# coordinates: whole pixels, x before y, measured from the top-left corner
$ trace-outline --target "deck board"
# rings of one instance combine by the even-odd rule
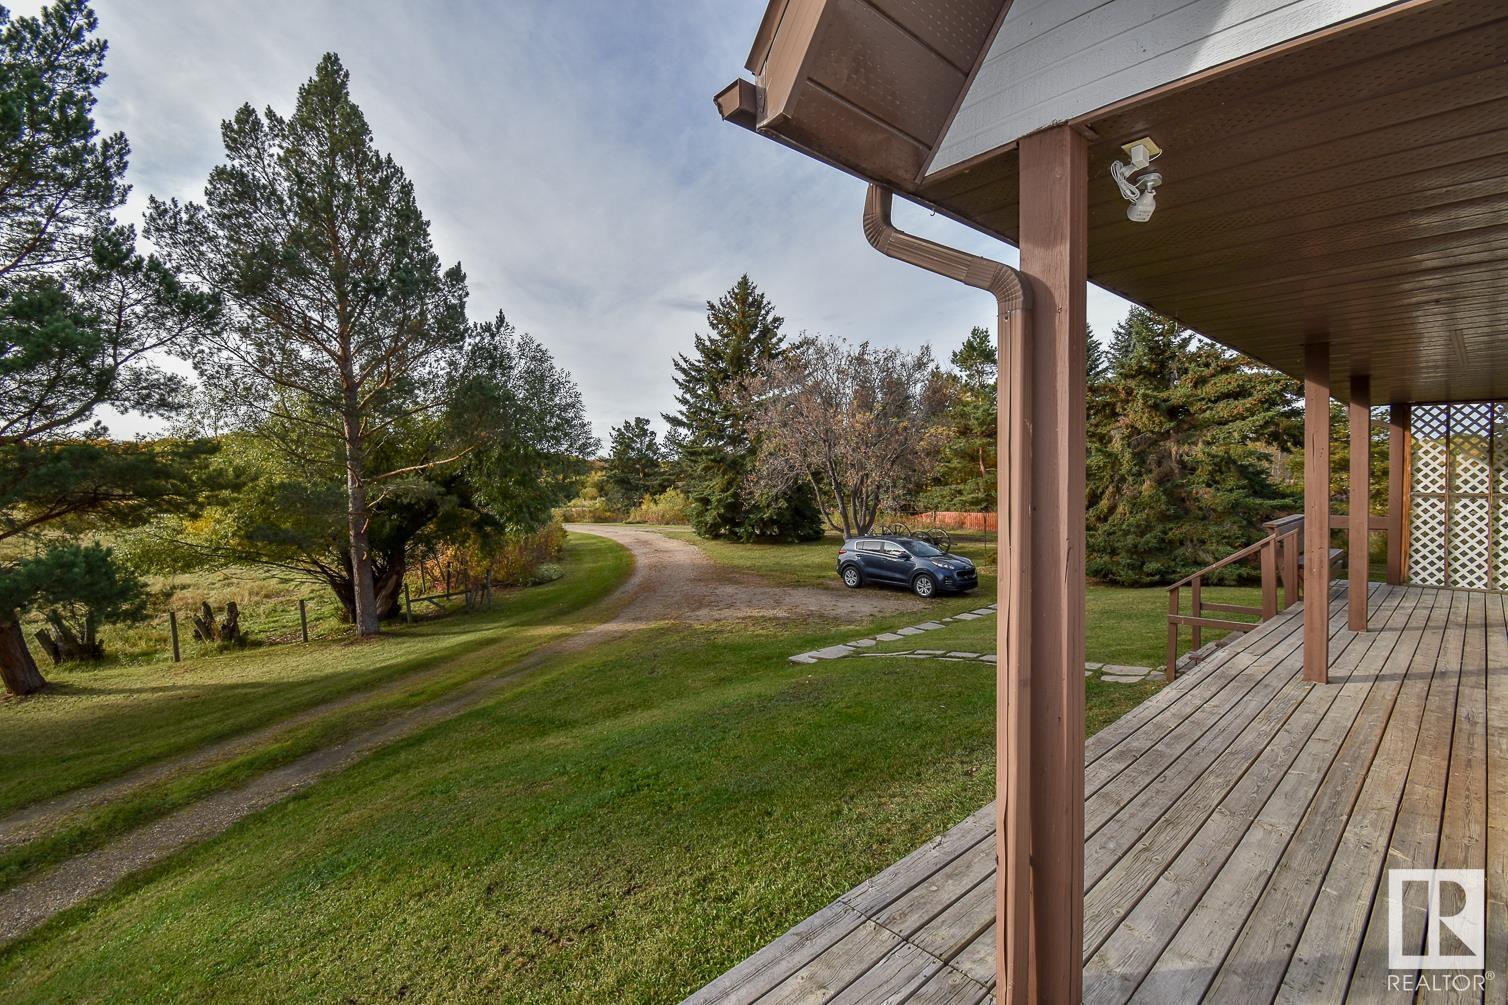
[[[1372,584],[1372,631],[1354,634],[1346,626],[1344,589],[1331,594],[1332,683],[1318,687],[1302,679],[1302,606],[1290,608],[1209,659],[1086,743],[1085,1001],[1360,1001],[1386,998],[1386,869],[1411,866],[1487,869],[1489,969],[1502,973],[1508,959],[1508,610],[1501,595]],[[973,1005],[994,1000],[993,815],[989,806],[849,892],[686,1000],[694,1005],[815,1002]],[[1423,917],[1410,909],[1406,939],[1423,945]],[[1488,982],[1487,1001],[1504,1002],[1500,982]]]

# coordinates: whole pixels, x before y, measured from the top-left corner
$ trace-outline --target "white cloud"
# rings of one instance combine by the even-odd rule
[[[747,270],[787,318],[789,327],[895,344],[931,342],[942,356],[976,324],[994,323],[989,297],[884,258],[868,247],[860,230],[862,183],[718,120],[710,96],[738,74],[765,0],[611,3],[584,1],[420,4],[385,0],[357,3],[264,0],[256,4],[108,0],[100,5],[102,32],[112,44],[98,116],[103,128],[125,130],[133,145],[131,210],[138,213],[148,194],[194,198],[220,153],[218,124],[245,101],[286,112],[323,51],[339,51],[380,147],[393,154],[413,178],[443,260],[461,260],[470,278],[474,318],[500,310],[541,339],[578,378],[598,434],[636,414],[655,416],[672,406],[671,355],[688,348],[702,324],[702,306]],[[1012,249],[915,208],[898,210],[898,222],[920,232],[1013,262]],[[1090,321],[1103,336],[1126,308],[1122,300],[1091,290]]]

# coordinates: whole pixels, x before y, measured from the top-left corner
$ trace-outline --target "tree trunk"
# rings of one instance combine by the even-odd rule
[[[376,609],[381,619],[397,618],[402,612],[401,596],[406,569],[406,564],[401,554],[395,557],[389,556],[380,573],[374,576],[374,594]]]
[[[367,527],[369,518],[364,471],[364,460],[359,416],[356,406],[354,389],[347,383],[347,409],[344,424],[348,482],[348,527],[351,555],[353,598],[353,621],[357,637],[370,637],[379,633],[380,628],[367,535]]]
[[[17,619],[13,615],[10,619],[0,620],[0,678],[9,692],[16,695],[26,695],[34,693],[46,687],[47,681],[40,673],[25,641],[23,631]]]

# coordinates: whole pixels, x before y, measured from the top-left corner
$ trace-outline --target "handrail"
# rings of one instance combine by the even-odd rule
[[[1168,658],[1165,673],[1169,683],[1176,677],[1180,627],[1190,627],[1193,653],[1202,649],[1203,628],[1245,633],[1278,614],[1278,585],[1282,584],[1285,608],[1296,602],[1300,594],[1299,562],[1303,551],[1304,515],[1296,514],[1263,523],[1265,537],[1168,586]],[[1258,557],[1261,571],[1262,603],[1260,608],[1246,605],[1204,602],[1202,593],[1205,577],[1252,556]],[[1205,611],[1258,616],[1254,622],[1205,617]],[[1181,592],[1186,588],[1191,592],[1190,614],[1182,614]]]
[[[1187,626],[1191,631],[1194,654],[1202,648],[1203,628],[1245,633],[1278,613],[1278,588],[1281,583],[1285,609],[1300,599],[1302,586],[1299,570],[1304,548],[1304,515],[1296,514],[1266,522],[1262,525],[1268,532],[1266,537],[1169,586],[1167,681],[1171,682],[1176,676],[1180,627]],[[1259,556],[1261,570],[1262,604],[1260,608],[1236,604],[1205,602],[1201,594],[1205,577],[1238,561],[1248,559]],[[1204,617],[1206,611],[1258,616],[1258,621],[1250,622]],[[1186,588],[1191,592],[1190,614],[1182,614],[1181,591]],[[1332,565],[1339,552],[1333,550],[1325,557]]]
[[[1176,589],[1190,584],[1193,580],[1201,578],[1249,556],[1270,545],[1271,535],[1232,554],[1201,570],[1171,585],[1168,589]]]

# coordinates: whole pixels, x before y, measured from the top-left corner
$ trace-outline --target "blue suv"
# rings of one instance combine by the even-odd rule
[[[918,597],[929,598],[940,592],[965,592],[978,587],[978,577],[973,561],[961,556],[946,554],[929,543],[911,538],[877,536],[856,538],[845,541],[837,556],[837,572],[848,588],[858,588],[870,582],[908,586]]]

